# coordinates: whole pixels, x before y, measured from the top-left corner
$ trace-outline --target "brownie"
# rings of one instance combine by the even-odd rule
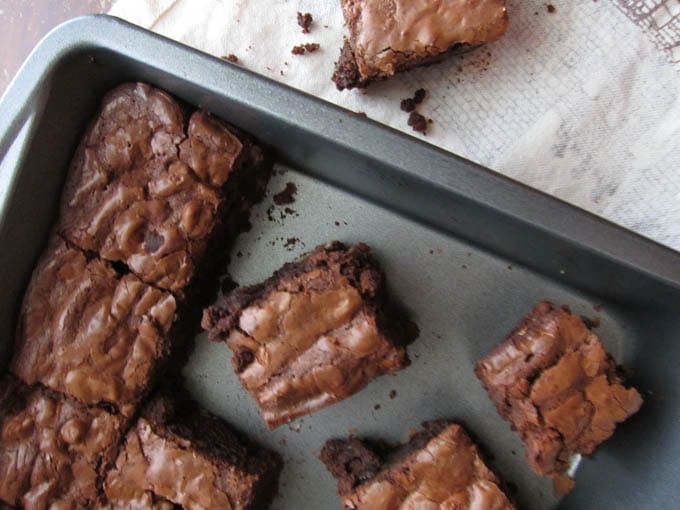
[[[16,343],[10,370],[28,384],[41,383],[54,390],[65,393],[86,404],[117,403],[122,410],[137,402],[148,390],[159,367],[169,352],[171,327],[175,318],[176,302],[172,294],[145,284],[131,274],[121,276],[99,259],[88,259],[81,251],[71,248],[57,236],[53,236],[34,271],[24,298],[18,323]]]
[[[145,406],[137,422],[127,436],[124,446],[104,483],[104,493],[110,508],[146,508],[149,502],[156,502],[159,509],[171,502],[185,509],[227,509],[240,510],[266,508],[276,491],[281,463],[278,455],[241,438],[223,421],[189,401],[170,397],[168,392],[160,392]]]
[[[232,364],[242,384],[256,400],[267,424],[271,428],[348,397],[361,389],[378,375],[395,373],[409,364],[404,345],[417,336],[417,328],[392,309],[387,299],[384,278],[367,245],[361,244],[348,247],[337,241],[316,248],[296,261],[286,264],[262,284],[237,289],[226,296],[223,304],[205,309],[202,324],[213,341],[225,341],[233,353]]]
[[[398,72],[440,60],[449,53],[460,52],[497,39],[505,33],[508,25],[506,0],[393,0],[341,0],[345,22],[351,34],[345,41],[333,78],[339,90],[363,87],[373,80],[388,78]]]
[[[92,508],[98,497],[98,484],[104,467],[115,459],[115,450],[123,434],[125,419],[121,416],[99,408],[87,408],[41,388],[30,388],[8,374],[0,382],[0,500],[10,505],[27,509],[66,508]]]
[[[176,101],[164,92],[141,83],[129,83],[117,87],[106,95],[99,111],[86,133],[72,162],[62,197],[58,231],[72,244],[108,260],[122,263],[145,282],[179,294],[191,281],[211,241],[220,231],[224,215],[240,197],[234,190],[245,174],[258,171],[248,167],[253,164],[252,153],[258,150],[235,130],[205,112],[194,112],[187,124],[184,111]]]
[[[574,454],[591,455],[597,446],[612,435],[617,423],[623,422],[642,406],[642,398],[635,388],[625,388],[616,362],[605,350],[598,336],[588,329],[580,316],[571,313],[566,307],[557,308],[548,302],[541,302],[529,313],[511,335],[478,361],[476,372],[502,417],[510,422],[523,439],[529,464],[537,474],[554,477],[556,492],[568,491],[573,484],[565,474],[569,467],[570,459]]]
[[[434,508],[469,509],[492,508],[498,510],[515,508],[502,490],[498,478],[485,464],[476,446],[460,425],[443,420],[422,423],[424,430],[415,434],[406,446],[381,452],[369,443],[356,439],[327,441],[321,453],[321,460],[338,481],[338,491],[344,508],[348,510],[376,510],[406,508]]]

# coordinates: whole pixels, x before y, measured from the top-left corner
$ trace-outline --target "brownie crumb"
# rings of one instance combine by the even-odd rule
[[[400,104],[400,109],[405,112],[410,114],[408,121],[408,125],[412,127],[416,131],[426,134],[427,128],[427,124],[432,124],[432,119],[427,119],[422,115],[416,111],[418,105],[423,102],[427,94],[426,90],[422,88],[416,90],[412,98],[403,99]]]
[[[305,13],[297,12],[297,21],[298,25],[302,28],[302,32],[306,34],[310,33],[310,28],[313,22],[313,16],[309,13]]]
[[[273,200],[276,205],[287,205],[295,202],[295,195],[297,191],[297,187],[293,182],[288,182],[283,190],[278,193],[274,195]]]
[[[410,114],[408,121],[408,125],[412,127],[414,131],[421,132],[422,134],[426,134],[428,125],[427,119],[424,116],[417,112],[413,111]]]
[[[395,399],[397,395],[397,391],[393,389],[389,393],[389,398],[393,400],[394,399]]]
[[[296,210],[293,209],[288,207],[285,207],[283,211],[283,212],[280,213],[281,219],[285,219],[285,217],[290,216],[299,216],[299,215]]]
[[[547,4],[546,8],[548,13],[552,14],[556,12],[556,8],[551,4]]]
[[[239,61],[239,59],[235,54],[231,53],[227,55],[221,57],[223,60],[228,61],[232,63],[238,63]]]
[[[375,404],[374,406],[374,410],[379,410],[381,407],[381,405],[379,404]]]
[[[318,50],[321,46],[317,43],[305,43],[305,44],[294,46],[291,51],[292,55],[303,55],[306,53],[312,53]]]
[[[409,113],[414,111],[416,107],[416,103],[414,99],[412,98],[406,98],[401,101],[400,106],[401,110],[405,112]]]
[[[284,244],[283,247],[290,251],[295,247],[298,243],[303,244],[301,240],[298,238],[294,237],[290,237],[286,239]]]

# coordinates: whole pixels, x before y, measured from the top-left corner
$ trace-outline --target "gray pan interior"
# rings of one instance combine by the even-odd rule
[[[274,509],[339,508],[333,481],[316,458],[324,439],[351,434],[401,441],[423,420],[444,417],[462,420],[494,458],[493,467],[518,488],[515,498],[522,508],[670,508],[680,495],[680,254],[458,157],[232,65],[109,17],[79,18],[57,28],[35,50],[0,103],[0,279],[0,366],[5,366],[11,354],[14,327],[21,296],[55,216],[60,189],[73,149],[104,91],[125,80],[144,80],[210,111],[252,133],[277,153],[279,162],[266,199],[252,213],[253,230],[239,237],[228,272],[241,284],[255,283],[301,252],[331,239],[369,242],[386,271],[393,296],[406,305],[422,331],[410,350],[413,365],[394,377],[382,377],[354,397],[271,432],[264,427],[254,403],[236,381],[225,345],[209,343],[202,334],[184,371],[189,391],[205,406],[283,455],[286,463]],[[519,439],[497,415],[473,373],[474,361],[508,333],[522,316],[541,298],[570,304],[576,312],[602,319],[598,331],[610,352],[631,370],[631,382],[644,392],[645,407],[576,470],[577,490],[558,502],[552,497],[550,485],[528,471]],[[291,213],[278,206],[267,215],[274,194],[289,181],[299,188]]]

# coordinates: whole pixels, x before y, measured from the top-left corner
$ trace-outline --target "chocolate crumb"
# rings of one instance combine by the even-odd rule
[[[309,13],[305,13],[297,12],[297,21],[298,25],[302,28],[302,32],[306,34],[310,33],[310,26],[312,25],[313,19],[312,15]]]
[[[239,62],[239,58],[234,54],[231,54],[230,52],[230,54],[220,57],[224,60],[228,61],[232,63],[237,63]]]
[[[412,98],[406,98],[401,101],[400,105],[400,109],[405,112],[409,113],[414,111],[416,107],[416,103],[414,99]]]
[[[273,196],[273,200],[276,205],[285,205],[290,204],[296,202],[294,197],[297,191],[297,187],[293,182],[288,182],[283,190]]]
[[[379,410],[381,408],[380,404],[375,404],[374,406],[374,410]]]
[[[551,4],[547,4],[546,8],[548,13],[552,14],[556,12],[556,8]]]
[[[321,46],[317,43],[305,43],[305,44],[294,46],[291,51],[292,55],[303,55],[306,53],[312,53],[318,50]]]
[[[422,103],[425,98],[427,93],[425,89],[421,88],[414,93],[413,101],[417,104],[418,104]]]
[[[305,244],[301,242],[299,238],[294,237],[290,237],[285,240],[284,247],[285,248],[289,251],[291,251],[298,243]]]
[[[340,226],[340,222],[338,221],[336,221],[334,222],[335,226]]]
[[[394,399],[395,399],[397,395],[397,391],[393,389],[389,393],[389,398],[393,400]]]
[[[419,113],[414,111],[415,112],[411,112],[408,121],[408,125],[412,127],[414,131],[419,132],[426,135],[427,129],[427,120],[424,116]]]

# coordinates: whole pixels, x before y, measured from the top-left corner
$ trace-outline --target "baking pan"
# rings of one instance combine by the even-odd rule
[[[55,29],[32,53],[0,103],[0,281],[0,365],[5,367],[11,353],[15,322],[22,293],[56,215],[60,189],[73,150],[104,92],[124,80],[147,81],[252,133],[275,152],[279,161],[266,198],[252,213],[253,229],[239,237],[228,271],[239,284],[255,283],[301,252],[331,239],[369,242],[386,271],[392,294],[409,309],[422,334],[410,349],[413,365],[393,377],[381,377],[352,398],[272,431],[266,430],[254,403],[238,383],[230,365],[228,348],[199,336],[184,373],[188,388],[198,401],[262,443],[280,452],[286,461],[274,509],[339,508],[334,481],[315,457],[326,438],[354,434],[400,441],[423,420],[444,417],[462,420],[494,458],[493,466],[504,479],[518,486],[515,499],[522,508],[670,508],[680,492],[680,254],[437,148],[235,66],[107,16],[78,18]],[[577,468],[577,488],[561,501],[553,498],[549,483],[528,471],[519,439],[499,417],[473,373],[475,360],[503,338],[535,303],[542,299],[571,304],[573,311],[602,320],[598,330],[608,350],[631,371],[631,381],[646,397],[642,410],[618,429],[614,437]],[[297,185],[296,202],[285,207],[272,207],[272,195],[290,182]]]

